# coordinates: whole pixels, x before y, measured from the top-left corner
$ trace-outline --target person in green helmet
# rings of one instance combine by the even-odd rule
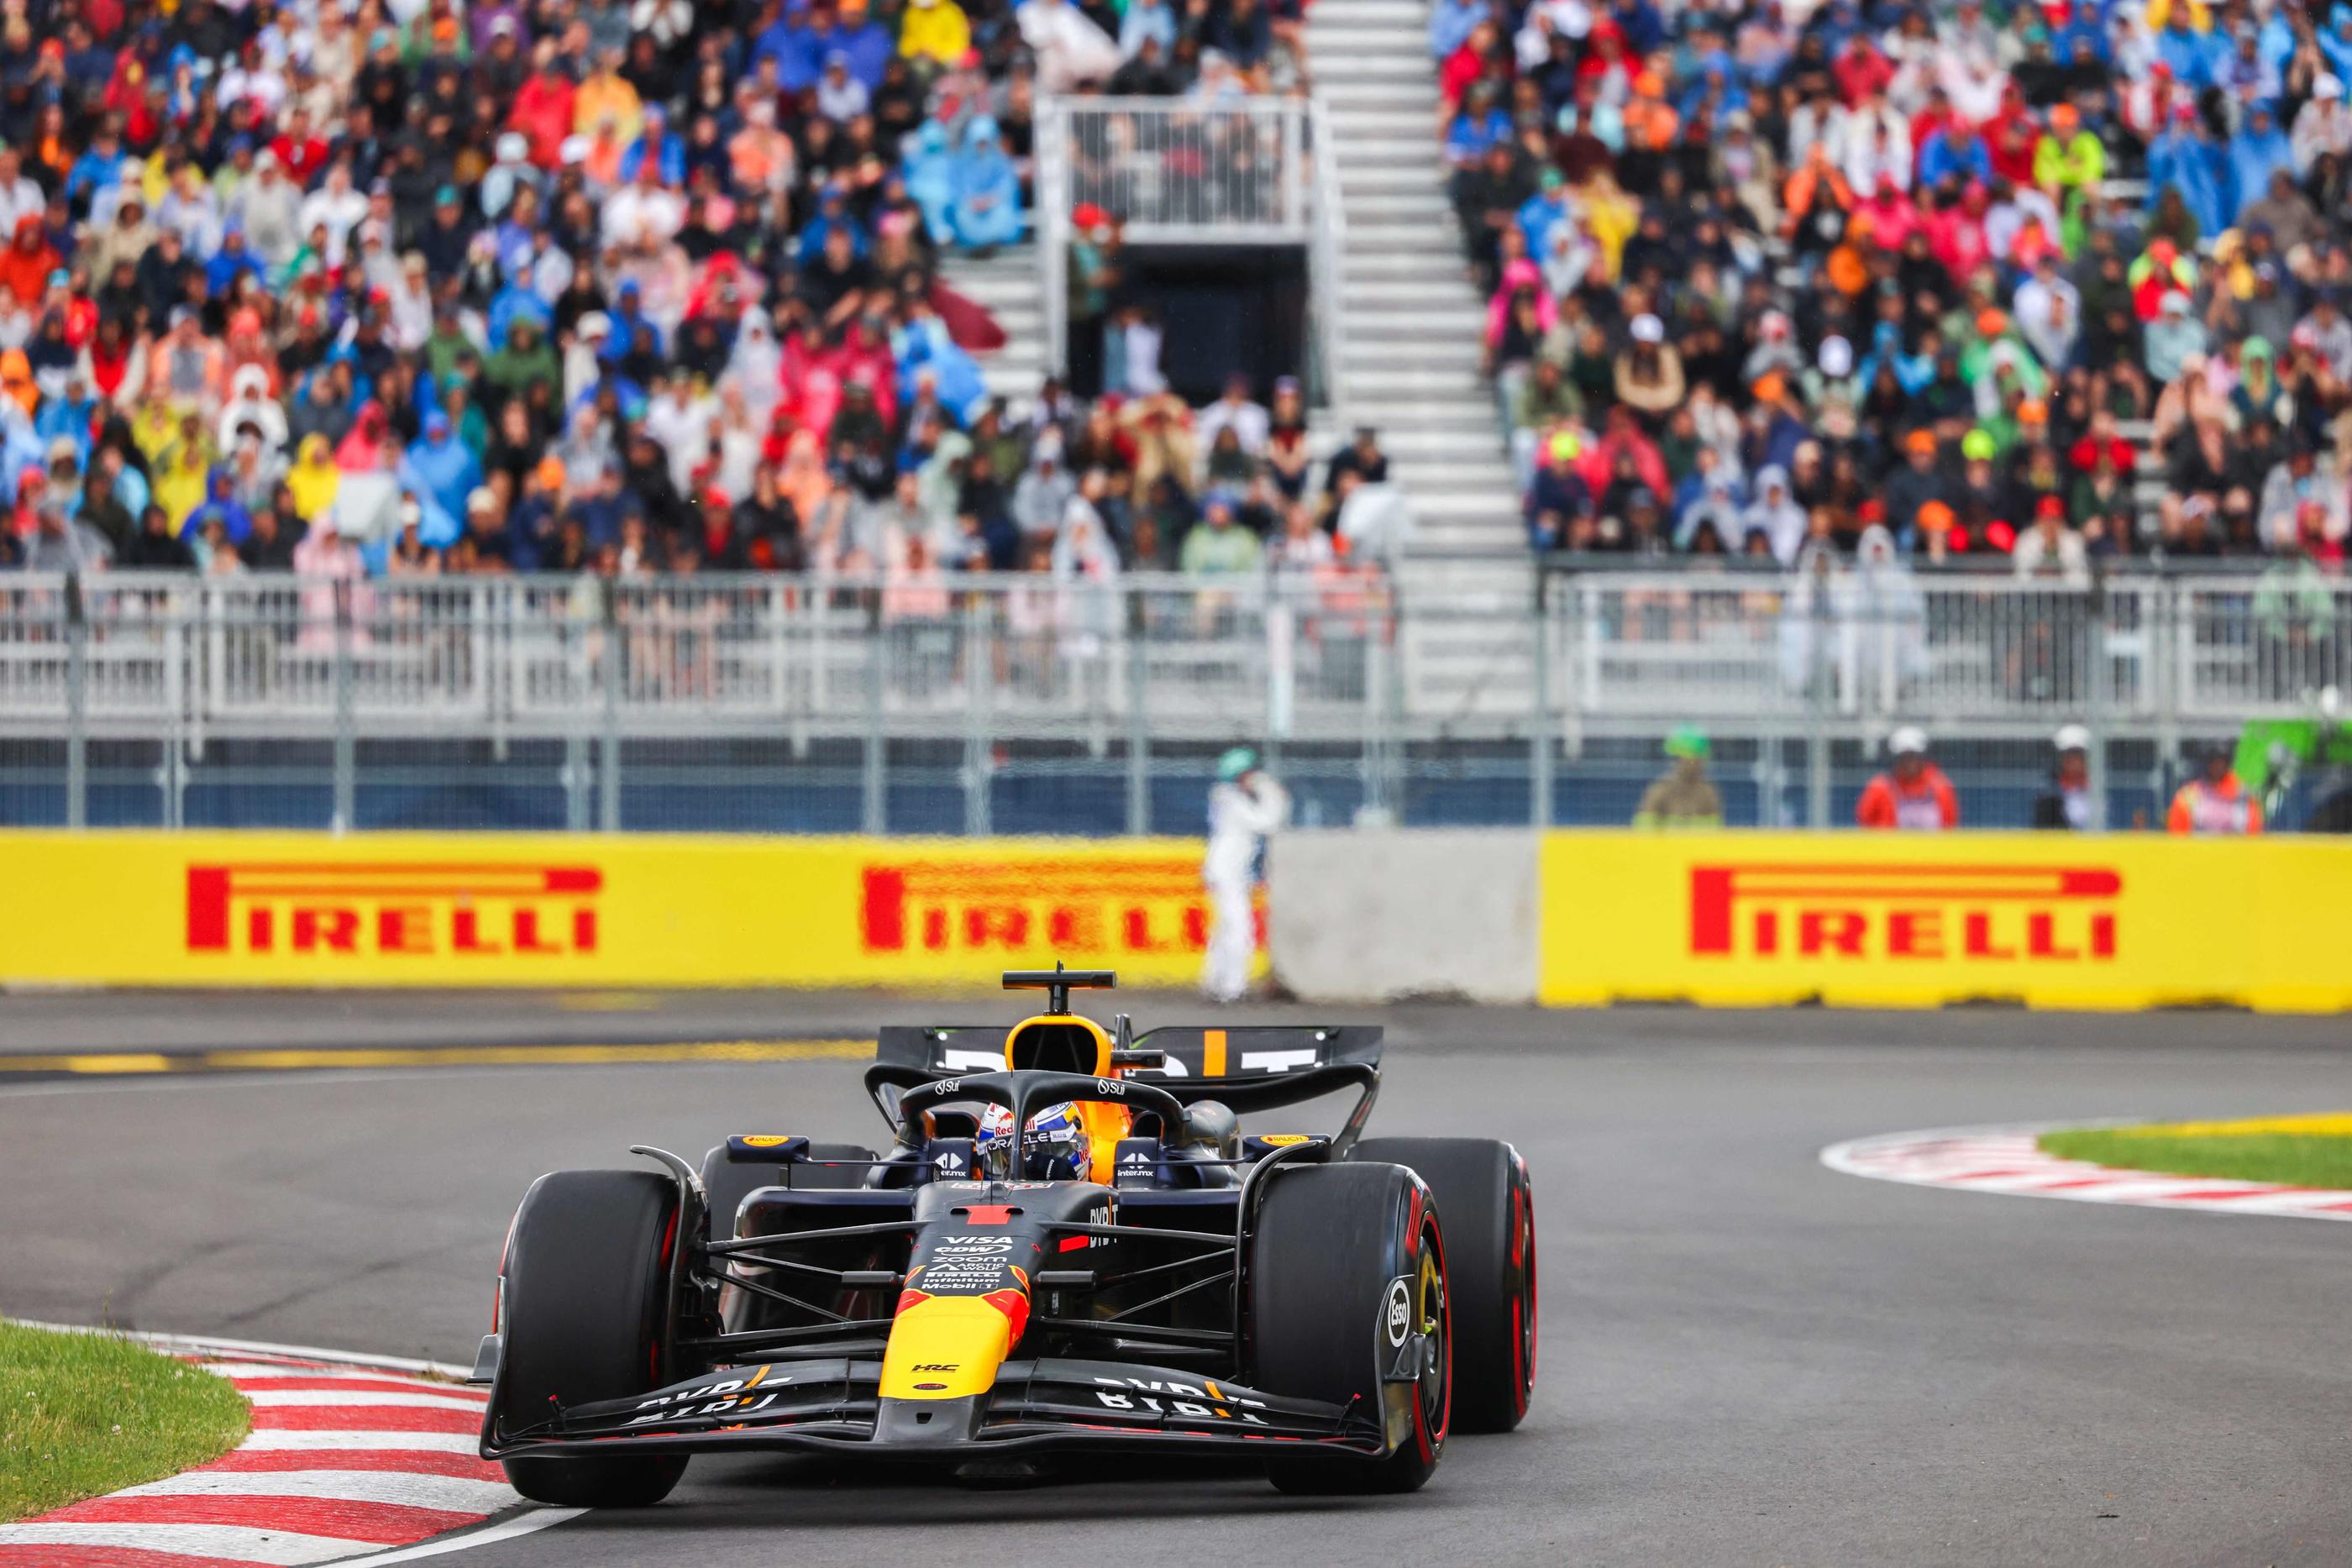
[[[1714,828],[1722,826],[1723,815],[1719,793],[1706,775],[1711,747],[1706,732],[1692,725],[1683,725],[1672,731],[1664,742],[1664,752],[1672,761],[1668,771],[1647,787],[1633,821],[1636,828]]]
[[[1253,899],[1259,852],[1265,838],[1286,821],[1289,801],[1280,784],[1261,768],[1255,750],[1237,746],[1221,755],[1210,799],[1208,843],[1202,877],[1212,904],[1213,923],[1205,961],[1203,988],[1212,1000],[1224,1002],[1239,1001],[1247,989],[1256,938]]]

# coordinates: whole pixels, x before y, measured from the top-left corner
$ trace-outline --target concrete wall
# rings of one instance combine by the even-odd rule
[[[1417,995],[1456,995],[1485,1001],[1528,1003],[1537,992],[1539,892],[1538,837],[1527,830],[1293,830],[1275,838],[1269,856],[1269,946],[1274,974],[1280,983],[1307,1000],[1371,1002]]]

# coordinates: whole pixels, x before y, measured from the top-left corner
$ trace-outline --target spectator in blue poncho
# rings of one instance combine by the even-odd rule
[[[2204,235],[2213,235],[2231,226],[2235,213],[2225,210],[2222,184],[2224,172],[2219,151],[2205,135],[2202,120],[2185,104],[2177,111],[2171,124],[2150,142],[2147,155],[2148,207],[2153,210],[2167,187],[2177,189],[2183,204]]]
[[[2325,27],[2317,29],[2315,41],[2331,71],[2341,78],[2352,74],[2352,5],[2338,3],[2329,10]]]
[[[215,298],[228,298],[241,275],[250,272],[257,276],[263,271],[259,259],[247,249],[242,224],[232,218],[224,226],[220,249],[206,262],[205,269],[208,291]]]
[[[872,19],[866,0],[840,0],[838,20],[825,48],[827,53],[837,50],[847,56],[850,74],[871,91],[881,85],[888,61],[898,50],[893,34]]]
[[[986,397],[985,381],[978,365],[968,351],[955,344],[944,322],[930,308],[927,301],[911,302],[908,321],[895,336],[894,357],[898,371],[897,397],[902,408],[915,402],[919,380],[929,377],[938,403],[961,422],[968,422],[972,405]]]
[[[1993,172],[1989,152],[1982,139],[1965,121],[1956,117],[1937,135],[1928,139],[1919,152],[1917,176],[1920,185],[1933,188],[1952,178],[1964,185],[1972,182],[1990,183]]]
[[[467,496],[483,481],[479,464],[464,443],[456,439],[447,415],[436,409],[425,414],[423,435],[408,448],[402,467],[402,485],[428,497],[451,518],[463,516]]]
[[[645,312],[640,287],[634,278],[622,282],[610,314],[610,334],[601,356],[607,363],[618,361],[634,350],[640,329],[650,331],[657,351],[663,346],[664,339],[658,325]]]
[[[966,128],[963,152],[955,169],[954,231],[957,243],[969,249],[985,250],[1016,242],[1022,231],[1019,183],[1015,167],[1003,148],[995,120],[988,115],[976,116]]]
[[[668,128],[667,112],[659,104],[647,104],[646,108],[642,134],[623,152],[619,172],[623,182],[634,181],[647,157],[654,160],[662,183],[673,188],[683,186],[687,177],[687,152],[685,140]]]
[[[1174,9],[1166,0],[1130,0],[1120,24],[1118,44],[1122,58],[1131,60],[1141,52],[1146,40],[1157,39],[1164,55],[1174,52],[1179,32]]]
[[[953,238],[952,216],[955,160],[949,148],[946,130],[938,120],[929,119],[912,134],[912,147],[904,161],[906,192],[921,210],[927,228],[934,244],[949,244]]]
[[[1439,0],[1432,12],[1428,28],[1429,49],[1433,58],[1443,62],[1459,49],[1480,22],[1489,19],[1491,7],[1482,0]]]
[[[77,371],[68,372],[64,388],[58,395],[45,396],[34,420],[34,430],[46,450],[60,436],[69,440],[75,444],[77,467],[87,464],[92,444],[92,430],[100,405],[82,375]]]
[[[551,308],[532,286],[532,268],[527,262],[515,271],[510,280],[493,297],[487,317],[488,343],[493,354],[503,350],[513,326],[521,319],[536,323],[543,336],[551,331],[554,321]]]
[[[2249,107],[2242,125],[2229,145],[2228,159],[2232,195],[2231,209],[2233,220],[2242,219],[2246,208],[2267,196],[2272,172],[2282,169],[2293,172],[2293,158],[2289,137],[2277,123],[2270,104],[2258,102]]]
[[[801,234],[795,252],[796,265],[805,271],[815,265],[822,256],[831,231],[840,228],[850,235],[853,255],[863,258],[868,251],[868,240],[865,230],[849,210],[845,193],[837,185],[828,185],[820,198],[818,210]]]
[[[817,26],[805,0],[790,0],[778,20],[761,34],[753,52],[752,68],[755,73],[761,61],[772,58],[776,64],[778,85],[787,92],[798,93],[813,86],[821,73],[824,53],[829,46],[828,33]]]
[[[2190,26],[2189,6],[2176,4],[2168,14],[2165,26],[2156,36],[2156,50],[2158,60],[2169,68],[2178,82],[2193,92],[2212,85],[2216,47],[2212,35],[2198,33]]]
[[[1444,152],[1449,163],[1457,169],[1468,168],[1481,161],[1489,146],[1513,141],[1514,128],[1509,115],[1496,103],[1490,83],[1475,83],[1447,131]]]
[[[1547,166],[1538,177],[1538,190],[1518,207],[1515,220],[1525,240],[1528,255],[1533,258],[1549,256],[1552,230],[1569,215],[1564,177],[1557,167]]]
[[[192,510],[182,529],[184,535],[200,536],[215,521],[221,522],[229,544],[241,546],[251,530],[252,519],[249,511],[235,498],[235,475],[227,464],[215,464],[207,473],[205,499]]]

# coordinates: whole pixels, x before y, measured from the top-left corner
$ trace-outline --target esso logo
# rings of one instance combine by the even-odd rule
[[[1402,1348],[1410,1333],[1410,1303],[1406,1281],[1401,1278],[1392,1281],[1389,1289],[1385,1309],[1385,1329],[1391,1346]]]

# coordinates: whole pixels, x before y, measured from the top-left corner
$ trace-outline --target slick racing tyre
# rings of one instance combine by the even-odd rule
[[[679,1244],[677,1187],[669,1176],[637,1171],[574,1171],[544,1175],[529,1190],[517,1215],[504,1268],[503,1343],[495,1396],[501,1429],[513,1433],[544,1418],[557,1402],[568,1406],[638,1395],[670,1379],[662,1338],[672,1253]],[[636,1507],[657,1503],[673,1489],[688,1467],[685,1454],[511,1457],[502,1462],[515,1490],[538,1502],[578,1507]]]
[[[1397,1163],[1414,1170],[1431,1188],[1444,1218],[1451,1305],[1455,1329],[1454,1414],[1457,1430],[1500,1433],[1516,1427],[1527,1414],[1536,1375],[1538,1341],[1538,1282],[1532,1190],[1525,1164],[1511,1145],[1486,1139],[1397,1137],[1363,1140],[1348,1155],[1353,1161]]]
[[[1302,1456],[1269,1461],[1268,1478],[1284,1491],[1305,1493],[1406,1492],[1423,1486],[1438,1463],[1450,1421],[1454,1332],[1449,1319],[1446,1261],[1436,1205],[1413,1173],[1394,1165],[1338,1164],[1273,1172],[1250,1241],[1247,1313],[1255,1385],[1271,1392],[1403,1416],[1406,1432],[1389,1458],[1376,1461]],[[1414,1383],[1384,1383],[1381,1373],[1407,1353],[1406,1333],[1415,1326],[1427,1336],[1423,1369]]]
[[[732,1239],[741,1202],[755,1189],[772,1186],[788,1186],[802,1189],[839,1189],[863,1186],[869,1166],[864,1163],[836,1166],[819,1164],[769,1165],[729,1163],[726,1145],[719,1145],[708,1153],[700,1173],[708,1198],[709,1239]],[[841,1161],[872,1162],[877,1156],[864,1146],[844,1143],[811,1143],[806,1158],[812,1162]]]

